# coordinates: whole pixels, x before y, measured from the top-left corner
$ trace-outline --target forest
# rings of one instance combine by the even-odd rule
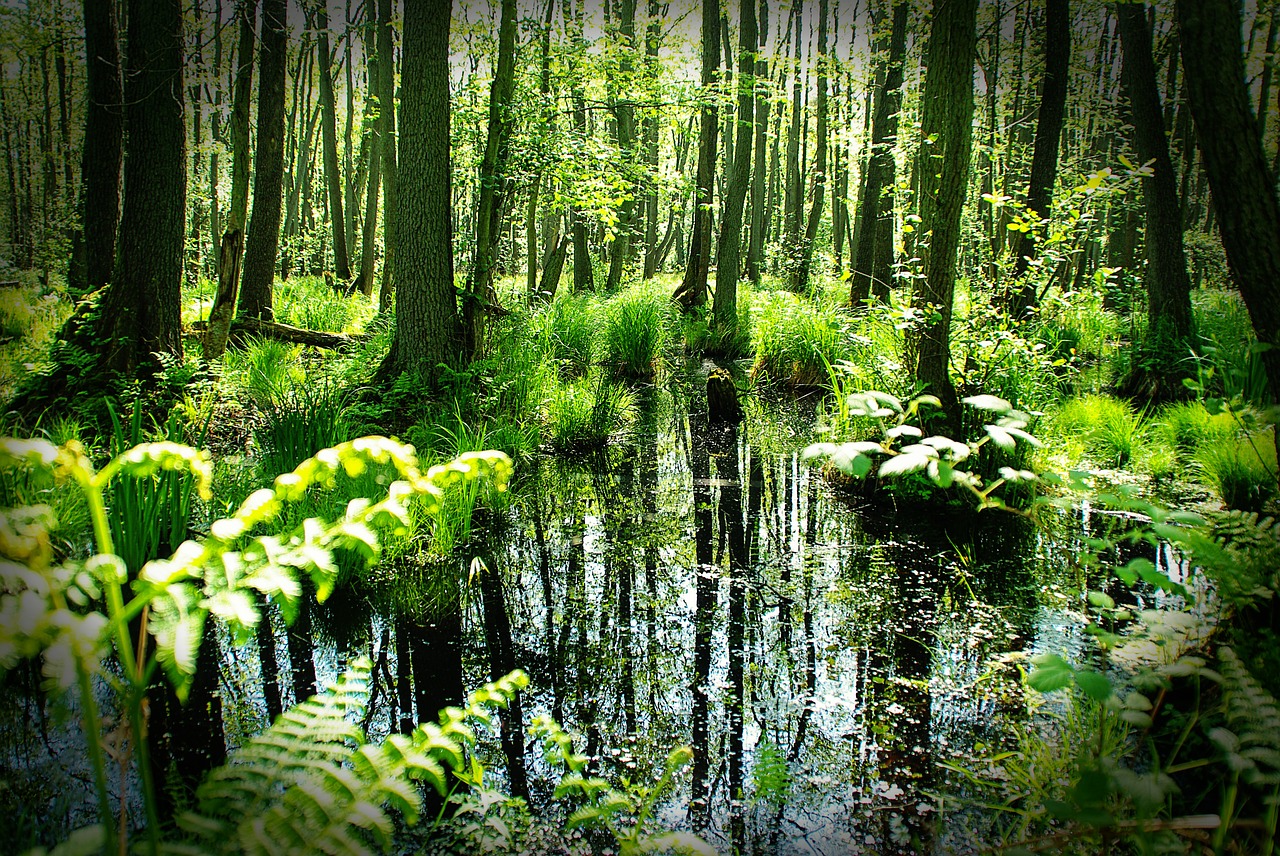
[[[1,854],[1035,854],[1264,854],[1280,844],[1280,195],[1280,2],[1259,0],[0,0],[0,828]]]

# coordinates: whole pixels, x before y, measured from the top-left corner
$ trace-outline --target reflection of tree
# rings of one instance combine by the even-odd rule
[[[691,684],[692,706],[692,746],[695,754],[692,766],[692,793],[689,811],[697,827],[707,826],[710,818],[710,800],[709,759],[710,751],[709,710],[712,625],[714,621],[718,582],[713,565],[713,513],[710,484],[710,462],[705,409],[698,411],[691,407],[689,415],[690,442],[689,463],[692,476],[695,532],[695,565],[694,672]]]
[[[490,679],[496,681],[509,673],[518,666],[513,655],[510,618],[508,614],[502,574],[495,564],[493,552],[486,549],[480,556],[484,566],[479,575],[484,621],[486,647],[489,655]],[[521,694],[516,693],[505,710],[498,711],[501,741],[507,760],[510,794],[528,800],[529,793],[524,756],[524,727]]]

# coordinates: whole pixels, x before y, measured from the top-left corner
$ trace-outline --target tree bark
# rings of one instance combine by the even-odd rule
[[[814,162],[811,206],[799,247],[797,264],[791,290],[800,293],[808,293],[813,251],[824,209],[827,171],[828,131],[828,71],[827,67],[828,9],[828,0],[819,0],[818,42],[817,49],[816,141]],[[798,206],[798,210],[803,217],[803,208]]]
[[[1045,71],[1041,87],[1041,96],[1027,198],[1027,207],[1042,219],[1049,219],[1060,144],[1064,122],[1070,59],[1070,14],[1067,0],[1045,0]],[[1023,233],[1017,252],[1015,272],[1021,283],[1011,297],[1008,309],[1011,317],[1022,318],[1036,303],[1036,283],[1024,280],[1030,264],[1037,254],[1037,242],[1034,233]]]
[[[86,292],[103,287],[111,278],[120,213],[124,135],[124,101],[120,62],[119,29],[115,3],[102,0],[84,0],[83,6],[87,67],[87,105],[81,166],[82,183],[80,201],[83,242],[82,275],[73,278],[73,288]],[[16,203],[16,193],[11,185],[12,201]]]
[[[287,0],[263,0],[259,68],[260,72],[257,125],[257,146],[253,187],[253,210],[245,247],[244,270],[238,308],[240,316],[268,320],[273,319],[272,290],[279,243],[284,164],[284,109],[288,34],[286,16]]]
[[[1117,6],[1118,23],[1123,51],[1121,82],[1132,111],[1135,144],[1140,161],[1152,163],[1154,173],[1143,180],[1143,195],[1146,218],[1145,244],[1148,265],[1144,276],[1148,299],[1148,324],[1143,347],[1165,353],[1180,348],[1192,331],[1189,277],[1184,254],[1176,175],[1169,152],[1151,49],[1151,33],[1144,3],[1122,3]],[[1159,371],[1149,371],[1136,364],[1121,386],[1124,391],[1153,400],[1182,394],[1182,386]]]
[[[385,313],[391,309],[393,297],[396,223],[398,214],[398,158],[396,137],[395,72],[391,0],[378,0],[378,12],[379,28],[377,42],[379,69],[379,97],[380,109],[379,122],[381,137],[384,232],[383,270],[379,298],[379,311]]]
[[[871,146],[860,194],[861,228],[858,232],[850,290],[850,305],[856,308],[873,295],[882,300],[887,299],[892,278],[892,256],[895,165],[893,149],[898,130],[898,118],[901,107],[907,24],[910,6],[905,2],[894,2],[884,82],[875,99]]]
[[[458,365],[462,332],[456,306],[453,270],[451,203],[449,58],[450,0],[416,0],[403,8],[403,79],[400,120],[403,131],[399,139],[399,160],[405,171],[398,189],[402,197],[392,224],[395,231],[395,280],[396,321],[393,344],[377,375],[384,382],[403,372],[416,372],[429,379],[438,364]]]
[[[463,296],[463,349],[467,360],[477,359],[484,350],[486,312],[497,300],[493,282],[503,209],[510,183],[506,173],[513,127],[512,110],[515,82],[515,47],[517,10],[515,0],[501,0],[497,64],[490,91],[487,138],[478,176],[479,196],[477,210],[473,264]]]
[[[958,428],[958,400],[949,372],[950,350],[949,334],[952,314],[961,216],[966,196],[972,145],[973,93],[977,0],[935,0],[926,53],[927,68],[922,99],[921,144],[916,165],[921,224],[929,232],[927,246],[916,245],[922,258],[924,277],[916,280],[911,305],[926,314],[926,318],[908,331],[908,362],[917,385],[941,400],[949,429]]]
[[[741,276],[741,248],[744,205],[751,181],[750,175],[754,129],[755,94],[754,89],[755,54],[758,43],[755,0],[740,0],[740,15],[737,123],[734,157],[728,179],[724,213],[721,225],[717,255],[717,270],[712,322],[722,344],[728,344],[734,339],[738,324],[737,309],[737,283]]]
[[[757,17],[758,45],[755,61],[755,97],[754,112],[755,134],[753,154],[754,158],[750,195],[750,232],[746,263],[746,273],[752,283],[757,285],[761,282],[764,254],[765,232],[767,222],[766,199],[767,166],[766,161],[771,101],[768,96],[769,64],[764,50],[768,36],[769,11],[768,0],[759,0],[759,13]]]
[[[315,23],[318,31],[317,52],[321,109],[322,154],[330,217],[330,235],[334,257],[334,274],[344,291],[351,279],[351,273],[346,234],[346,223],[343,204],[342,176],[339,169],[336,133],[336,110],[330,45],[327,0],[316,0]]]
[[[210,314],[203,345],[205,360],[214,361],[224,353],[230,323],[236,303],[240,281],[248,206],[249,170],[249,119],[253,72],[253,56],[255,40],[256,0],[239,0],[237,11],[239,22],[239,41],[230,126],[232,149],[232,183],[230,204],[225,231],[219,246],[218,269],[218,287]]]
[[[380,90],[381,58],[376,48],[379,23],[375,6],[370,5],[366,21],[370,23],[366,37],[366,62],[369,89],[365,107],[366,141],[364,152],[366,169],[365,206],[361,238],[360,270],[355,285],[364,296],[370,297],[374,290],[377,228],[382,171],[382,152],[384,145],[394,145],[394,141],[383,141],[381,117],[374,118],[374,111],[381,111]],[[394,109],[393,105],[388,105],[386,109]]]
[[[127,11],[127,63],[124,78],[126,146],[123,164],[124,193],[113,279],[101,303],[98,337],[104,344],[102,367],[131,375],[160,352],[181,360],[181,290],[186,209],[186,128],[184,112],[182,11],[179,0],[129,0]]]
[[[1262,355],[1273,397],[1280,401],[1280,348],[1273,347],[1280,343],[1280,209],[1251,106],[1239,41],[1240,25],[1238,6],[1231,0],[1178,0],[1177,9],[1187,97],[1192,111],[1205,169],[1218,211],[1219,229],[1230,269],[1248,309],[1259,341],[1273,346]]]
[[[605,290],[611,293],[619,288],[626,265],[631,255],[632,235],[637,207],[635,201],[639,189],[631,174],[635,167],[635,107],[628,92],[620,98],[616,92],[612,96],[617,132],[617,140],[623,167],[627,175],[628,192],[619,209],[617,231],[610,247],[610,266]],[[619,0],[619,32],[621,39],[618,78],[624,88],[631,88],[634,65],[636,0]]]
[[[657,183],[659,160],[659,121],[658,108],[654,107],[645,118],[643,128],[643,143],[648,185],[645,198],[645,230],[644,235],[645,251],[643,271],[643,279],[647,281],[655,275],[659,266],[658,214],[659,210],[659,189]],[[657,76],[658,57],[662,31],[661,5],[659,0],[649,0],[645,44],[645,56],[646,72],[652,82]]]
[[[705,304],[710,263],[712,215],[718,128],[717,108],[711,90],[720,62],[720,36],[719,5],[717,0],[702,0],[701,34],[702,38],[701,52],[702,58],[701,72],[702,100],[694,211],[690,249],[684,276],[673,297],[686,312]]]

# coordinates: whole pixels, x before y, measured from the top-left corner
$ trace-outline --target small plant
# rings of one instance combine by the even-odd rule
[[[321,383],[309,386],[293,385],[277,393],[262,408],[264,424],[253,432],[261,454],[263,472],[289,472],[300,463],[323,449],[335,446],[347,439],[347,427],[343,412],[346,404],[345,393],[334,384]]]
[[[1082,443],[1084,451],[1106,467],[1123,468],[1131,459],[1145,435],[1145,426],[1141,417],[1125,401],[1100,395],[1089,395],[1065,401],[1052,416],[1051,423],[1054,431],[1067,438],[1076,438]]]
[[[547,352],[559,370],[561,377],[568,379],[579,378],[586,374],[592,362],[594,336],[599,325],[600,311],[598,303],[592,297],[561,294],[547,308],[543,317],[545,346]]]
[[[546,433],[553,448],[562,453],[575,453],[602,446],[612,437],[632,425],[636,414],[636,398],[634,392],[621,385],[611,381],[601,372],[582,380],[559,385],[550,393],[546,406]]]
[[[667,336],[667,329],[672,319],[670,304],[664,295],[635,289],[619,295],[606,303],[600,339],[600,363],[613,377],[633,381],[649,381],[656,375]]]
[[[1185,454],[1193,452],[1202,445],[1212,445],[1233,440],[1238,432],[1238,425],[1230,412],[1210,413],[1202,402],[1194,401],[1171,404],[1160,410],[1154,422],[1156,434],[1180,453]]]
[[[1277,460],[1272,427],[1264,432],[1202,445],[1195,455],[1195,461],[1207,480],[1216,490],[1227,508],[1258,512],[1277,492]]]
[[[785,292],[772,292],[759,297],[760,309],[754,314],[753,334],[757,359],[752,369],[753,376],[800,388],[822,387],[828,376],[826,367],[853,356],[846,338],[845,324],[834,309],[817,307],[808,301]]]
[[[246,340],[244,349],[229,349],[226,362],[228,374],[239,379],[252,401],[260,406],[267,406],[283,392],[293,386],[306,383],[300,364],[301,346],[262,337],[251,336]]]

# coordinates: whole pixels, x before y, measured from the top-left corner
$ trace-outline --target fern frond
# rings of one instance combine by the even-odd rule
[[[1228,756],[1228,763],[1241,771],[1242,778],[1252,785],[1280,785],[1280,704],[1262,685],[1230,647],[1223,647],[1219,653],[1226,722],[1231,730],[1227,736],[1233,740],[1214,739]]]

